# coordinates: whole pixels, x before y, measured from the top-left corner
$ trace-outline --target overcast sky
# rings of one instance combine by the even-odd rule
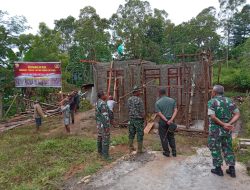
[[[78,17],[80,9],[86,6],[92,6],[96,9],[98,14],[102,17],[108,18],[117,11],[119,5],[125,3],[125,0],[0,0],[0,10],[6,11],[11,15],[22,15],[26,17],[28,21],[28,25],[32,27],[31,33],[37,33],[39,22],[45,22],[50,28],[54,28],[54,20],[62,18],[65,18],[70,15]],[[150,3],[152,8],[165,9],[169,15],[169,19],[176,24],[179,24],[184,21],[187,21],[194,17],[205,8],[212,6],[219,8],[218,0],[148,0]],[[247,0],[249,4],[250,0]]]

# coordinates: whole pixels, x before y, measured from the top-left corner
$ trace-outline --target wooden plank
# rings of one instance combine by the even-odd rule
[[[208,127],[209,129],[208,122],[208,107],[207,103],[209,99],[209,74],[208,69],[209,67],[208,60],[203,60],[203,59],[207,59],[202,57],[202,64],[203,62],[204,72],[204,81],[205,85],[204,83],[205,88],[204,101],[204,111],[205,115],[204,120],[204,128],[205,132],[208,132]]]
[[[239,141],[243,141],[250,142],[250,139],[239,138]]]
[[[148,134],[153,127],[154,126],[154,122],[149,122],[145,128],[144,130],[144,134]]]
[[[152,114],[151,116],[151,120],[154,121],[156,118],[157,114]]]
[[[239,144],[240,148],[246,148],[250,147],[250,142],[240,142]]]
[[[240,145],[245,145],[250,146],[250,142],[240,142]]]

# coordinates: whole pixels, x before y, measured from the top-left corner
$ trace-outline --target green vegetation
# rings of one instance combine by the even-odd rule
[[[111,145],[114,146],[118,145],[119,144],[128,144],[128,136],[126,133],[125,135],[121,135],[113,137],[111,140]]]
[[[245,164],[248,164],[250,160],[250,148],[249,148],[243,152],[238,152],[237,155],[237,160]],[[248,171],[248,175],[250,176],[250,171]]]
[[[243,133],[240,135],[243,137],[250,138],[250,97],[248,96],[244,101],[240,107],[241,113],[241,117],[243,124]]]
[[[80,111],[84,112],[85,111],[92,109],[93,107],[89,101],[87,100],[81,100],[80,105]]]
[[[248,39],[244,43],[237,47],[231,50],[232,53],[236,51],[238,51],[237,55],[235,54],[231,59],[229,62],[228,67],[225,63],[221,65],[221,70],[219,83],[223,85],[228,89],[232,91],[234,90],[243,91],[243,92],[248,89],[249,91],[250,87],[250,77],[249,73],[250,65],[250,61],[249,63],[250,57],[249,51],[250,45],[250,39]],[[219,65],[214,66],[214,76],[213,81],[214,83],[218,83],[218,77]]]
[[[244,101],[240,106],[241,115],[242,125],[242,130],[239,135],[240,138],[250,138],[250,102],[250,96],[246,97]],[[233,143],[236,145],[234,145],[237,156],[237,160],[246,164],[250,161],[250,148],[244,151],[240,151],[237,143],[238,143],[238,140],[237,140]],[[250,176],[250,171],[248,173]]]
[[[59,120],[50,120],[45,122],[40,134],[35,133],[34,126],[23,127],[1,134],[0,135],[0,189],[15,189],[19,190],[24,189],[56,189],[60,188],[64,179],[68,172],[75,168],[74,166],[82,165],[82,168],[76,170],[70,177],[76,174],[83,176],[93,174],[108,163],[97,156],[96,147],[96,139],[92,137],[76,135],[68,135],[63,133],[64,128],[60,125]],[[112,139],[113,145],[127,144],[127,141],[124,135],[114,136]],[[121,154],[118,149],[118,154],[111,155],[116,158],[120,156]],[[56,130],[59,132],[51,132]]]

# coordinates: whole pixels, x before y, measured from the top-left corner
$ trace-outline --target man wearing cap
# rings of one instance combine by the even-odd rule
[[[160,137],[163,150],[163,155],[167,157],[168,157],[170,156],[170,152],[168,144],[169,144],[172,150],[172,154],[175,158],[176,156],[176,146],[175,141],[174,132],[169,130],[170,125],[172,125],[175,118],[178,112],[175,100],[171,98],[166,96],[166,90],[164,89],[160,89],[159,92],[159,99],[155,104],[155,111],[160,118],[159,125],[159,135]]]
[[[214,85],[212,92],[212,99],[208,103],[209,127],[208,147],[210,149],[213,160],[213,165],[215,168],[210,171],[219,176],[224,176],[221,166],[223,165],[223,159],[221,153],[222,151],[223,153],[226,164],[230,167],[225,172],[232,177],[236,177],[235,166],[235,157],[233,152],[232,143],[232,132],[233,128],[232,124],[238,120],[240,116],[239,110],[230,98],[224,97],[224,87],[220,85]]]
[[[108,160],[112,158],[109,157],[109,153],[110,135],[110,126],[109,109],[105,101],[106,101],[106,96],[103,91],[99,91],[97,95],[98,99],[95,107],[96,115],[97,128],[98,132],[97,143],[98,153],[106,159]]]
[[[133,96],[132,96],[128,99],[128,103],[129,121],[129,146],[130,152],[131,152],[135,150],[133,144],[134,139],[136,134],[137,134],[137,140],[138,146],[137,153],[142,153],[143,144],[144,128],[144,122],[145,114],[143,102],[141,98],[139,97],[141,93],[139,88],[136,85],[133,89]]]

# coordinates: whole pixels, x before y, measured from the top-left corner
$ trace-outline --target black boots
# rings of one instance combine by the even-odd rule
[[[143,143],[141,142],[136,143],[138,144],[137,153],[137,154],[141,154],[144,153],[143,148]]]
[[[237,177],[236,176],[235,167],[233,166],[229,166],[229,169],[226,170],[227,175],[228,174],[233,178]],[[223,176],[224,175],[222,170],[221,167],[216,167],[215,169],[211,169],[211,172],[219,176]]]
[[[229,169],[226,170],[227,175],[228,174],[233,178],[237,177],[236,176],[235,167],[233,166],[229,166]]]
[[[170,154],[166,152],[163,152],[163,155],[167,157],[170,157]]]
[[[135,152],[135,149],[133,145],[133,139],[129,139],[129,151],[131,154],[134,150]]]
[[[211,173],[215,174],[219,176],[224,176],[223,172],[221,168],[222,167],[217,167],[213,169],[211,169]]]
[[[97,141],[99,142],[97,142],[97,147],[99,155],[102,155],[102,142]]]
[[[102,157],[107,161],[113,160],[111,159],[113,158],[109,156],[109,145],[105,145],[103,146],[102,147]]]

